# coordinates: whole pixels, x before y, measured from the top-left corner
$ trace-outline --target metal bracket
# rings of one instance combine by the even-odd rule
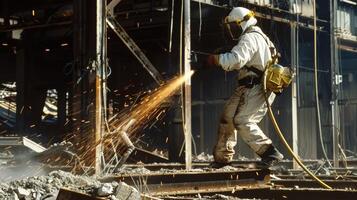
[[[343,81],[343,76],[338,74],[336,74],[335,77],[335,85],[338,85],[342,83]]]

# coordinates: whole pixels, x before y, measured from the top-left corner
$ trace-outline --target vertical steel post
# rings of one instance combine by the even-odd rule
[[[185,139],[185,158],[186,168],[187,170],[191,169],[192,161],[192,149],[191,147],[192,143],[191,138],[192,132],[191,134],[192,128],[191,119],[191,79],[190,77],[186,80],[185,84],[185,88],[184,92],[185,96],[184,100],[185,106],[185,123],[184,127]],[[190,63],[191,61],[191,21],[190,16],[191,12],[190,5],[190,0],[184,0],[184,74],[189,73],[190,73],[191,69]]]
[[[106,1],[100,0],[96,0],[96,60],[96,82],[95,87],[96,87],[95,91],[96,96],[95,101],[96,108],[95,113],[95,120],[96,124],[95,129],[95,144],[97,144],[95,151],[95,174],[100,174],[102,167],[102,146],[100,143],[102,137],[103,131],[103,100],[102,91],[103,89],[102,84],[103,76],[105,76],[104,72],[105,68],[106,60],[105,62],[106,55],[105,57],[106,52],[105,48],[106,44],[105,40],[106,40],[105,20],[106,16]]]
[[[299,155],[298,148],[298,123],[297,102],[297,84],[298,76],[295,76],[292,81],[291,99],[292,113],[292,144],[293,150],[296,155]],[[294,71],[297,71],[297,55],[298,55],[297,51],[296,36],[296,26],[297,26],[295,22],[291,22],[291,26],[290,24],[291,30],[291,66],[293,67]],[[293,168],[296,169],[298,168],[298,165],[294,159],[293,164]]]
[[[333,139],[333,164],[335,168],[339,167],[339,150],[338,146],[339,142],[340,119],[339,112],[338,98],[339,86],[339,80],[337,80],[339,73],[339,65],[337,47],[337,38],[335,33],[337,22],[336,18],[337,16],[337,10],[338,6],[336,0],[330,0],[330,40],[331,62],[331,103],[330,101],[331,107],[331,119]]]

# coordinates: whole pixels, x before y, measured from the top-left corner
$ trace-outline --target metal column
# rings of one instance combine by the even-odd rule
[[[292,144],[293,150],[296,155],[299,155],[298,146],[298,122],[297,101],[297,85],[298,77],[296,73],[296,75],[292,81],[291,97],[292,115]],[[291,65],[295,72],[297,71],[298,65],[298,52],[297,45],[298,47],[297,40],[297,24],[292,22],[290,26],[291,28]],[[298,165],[294,159],[293,161],[293,168],[296,169],[298,168]]]
[[[96,93],[95,103],[96,107],[95,114],[96,127],[95,132],[95,144],[97,144],[95,151],[95,174],[101,174],[102,164],[101,160],[103,152],[102,146],[100,142],[104,132],[104,128],[103,121],[104,123],[103,106],[103,100],[106,99],[104,95],[107,94],[102,90],[106,88],[103,85],[103,81],[106,77],[105,69],[106,61],[106,25],[105,21],[106,17],[106,0],[96,0],[96,90],[95,95]]]
[[[102,167],[101,163],[102,151],[101,145],[98,145],[103,132],[103,104],[105,97],[105,92],[102,91],[105,74],[106,54],[106,41],[105,18],[106,14],[105,5],[106,1],[99,0],[93,1],[81,0],[73,1],[74,13],[74,38],[73,42],[74,48],[74,61],[73,87],[71,91],[69,105],[71,121],[71,128],[76,137],[73,137],[74,144],[78,145],[77,148],[81,148],[78,153],[88,155],[84,164],[94,166],[96,174],[100,173]]]
[[[192,143],[191,139],[192,132],[191,134],[192,128],[191,119],[191,78],[188,78],[185,83],[185,88],[184,92],[185,96],[184,101],[185,107],[184,105],[185,121],[184,127],[185,139],[185,156],[186,168],[187,170],[191,169],[192,159],[192,151],[191,147]],[[190,73],[191,69],[190,63],[191,61],[191,21],[190,16],[191,12],[190,5],[190,0],[185,0],[184,3],[184,74],[189,73]]]
[[[336,35],[335,30],[337,23],[336,17],[337,15],[337,10],[338,6],[336,0],[330,0],[330,40],[331,62],[331,103],[331,114],[332,119],[331,124],[332,122],[333,145],[333,159],[334,167],[339,167],[339,147],[338,149],[339,141],[340,120],[339,111],[338,99],[339,85],[341,82],[339,74],[339,65],[337,47],[337,39]]]

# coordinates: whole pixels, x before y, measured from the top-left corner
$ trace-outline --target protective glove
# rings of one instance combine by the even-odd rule
[[[219,55],[209,55],[206,61],[207,68],[208,67],[220,66],[219,65]]]

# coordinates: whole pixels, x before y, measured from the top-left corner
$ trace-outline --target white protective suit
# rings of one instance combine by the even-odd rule
[[[220,121],[218,133],[218,140],[214,149],[214,157],[216,162],[225,163],[231,162],[235,153],[234,148],[237,143],[237,132],[241,137],[258,155],[262,155],[272,143],[272,142],[262,131],[257,125],[265,115],[267,111],[267,106],[265,102],[263,84],[258,84],[250,88],[243,86],[238,86],[226,104]],[[269,47],[274,47],[272,43],[259,27],[255,26],[256,22],[255,17],[242,24],[243,29],[243,33],[237,45],[230,52],[218,55],[218,61],[220,66],[227,71],[237,70],[239,72],[238,79],[239,80],[247,76],[259,76],[251,71],[247,70],[247,67],[254,67],[259,70],[264,71],[266,65],[271,58],[271,52]],[[271,104],[274,101],[275,95],[273,92],[268,99]],[[256,33],[256,31],[261,33]]]

